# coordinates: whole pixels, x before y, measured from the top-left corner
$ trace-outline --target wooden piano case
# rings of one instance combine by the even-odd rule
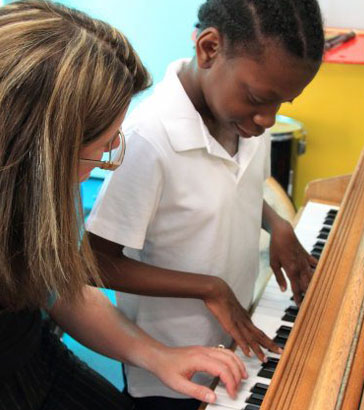
[[[337,218],[295,323],[294,327],[260,410],[350,410],[359,409],[361,405],[364,380],[364,329],[363,325],[364,308],[363,304],[364,296],[364,152],[350,181],[348,176],[315,183],[308,187],[307,198],[339,204],[341,195],[348,183]]]
[[[310,285],[279,363],[260,409],[265,410],[364,410],[363,388],[364,384],[364,328],[363,324],[364,312],[364,150],[354,174],[311,182],[306,189],[305,200],[326,203],[340,206],[340,210]],[[199,409],[205,409],[207,405],[202,405]]]

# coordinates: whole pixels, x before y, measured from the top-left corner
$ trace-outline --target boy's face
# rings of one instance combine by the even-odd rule
[[[265,53],[259,58],[254,58],[240,54],[235,57],[229,58],[222,52],[218,52],[204,65],[199,64],[201,89],[208,113],[221,127],[245,138],[261,135],[265,129],[274,125],[276,115],[282,103],[291,102],[298,96],[314,77],[319,67],[289,55],[283,48],[272,43],[267,45]]]

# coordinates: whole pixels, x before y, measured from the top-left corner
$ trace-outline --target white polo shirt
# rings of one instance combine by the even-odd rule
[[[192,104],[179,81],[177,73],[187,60],[180,60],[170,65],[163,81],[157,85],[153,94],[139,105],[127,119],[123,127],[127,138],[126,156],[121,167],[106,180],[88,221],[87,228],[92,233],[125,246],[125,255],[145,263],[169,269],[217,276],[223,278],[231,287],[242,305],[247,309],[252,299],[255,279],[258,272],[258,260],[263,194],[263,181],[270,175],[270,133],[256,138],[240,139],[237,163],[210,134],[201,117]],[[120,293],[117,297],[119,308],[132,320],[149,334],[169,346],[203,345],[212,346],[222,343],[228,345],[231,341],[202,301],[193,299],[148,297]],[[151,396],[184,397],[163,385],[156,377],[142,369],[127,365],[128,386],[130,394],[136,397]],[[200,373],[194,380],[208,385],[212,378]]]

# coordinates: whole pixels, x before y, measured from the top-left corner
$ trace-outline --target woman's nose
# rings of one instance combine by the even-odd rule
[[[118,135],[114,139],[112,143],[112,149],[115,149],[119,147],[120,143],[120,136],[118,132]]]
[[[119,132],[110,143],[105,146],[104,151],[105,152],[110,152],[108,151],[113,150],[119,147],[120,143],[120,139]]]

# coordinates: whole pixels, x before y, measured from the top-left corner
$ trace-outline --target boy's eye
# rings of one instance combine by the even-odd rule
[[[256,105],[261,105],[265,103],[264,101],[259,98],[254,96],[250,94],[249,93],[249,97],[248,97],[251,104]]]

